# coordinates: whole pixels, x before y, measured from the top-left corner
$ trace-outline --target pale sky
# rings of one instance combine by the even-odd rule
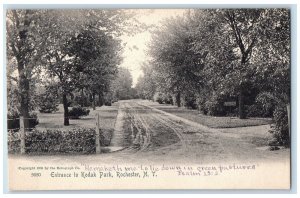
[[[129,69],[132,75],[133,81],[133,86],[135,86],[137,82],[138,77],[142,74],[141,66],[144,61],[147,60],[147,55],[146,57],[145,51],[147,48],[147,44],[151,38],[151,33],[148,31],[141,33],[137,34],[131,37],[127,36],[122,37],[123,42],[126,42],[127,44],[124,50],[123,57],[124,57],[123,62],[121,66]],[[178,15],[181,15],[187,10],[183,9],[138,9],[134,11],[137,13],[136,18],[141,22],[145,23],[148,25],[158,25],[163,20],[170,17]]]

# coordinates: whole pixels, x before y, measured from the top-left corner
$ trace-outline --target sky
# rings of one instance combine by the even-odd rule
[[[123,57],[124,58],[121,67],[128,68],[131,73],[133,80],[133,87],[136,85],[138,77],[142,75],[143,73],[141,69],[142,63],[146,61],[148,57],[146,55],[147,44],[151,39],[151,34],[148,30],[144,32],[140,33],[133,36],[122,36],[122,42],[127,43],[124,50]],[[177,15],[181,16],[186,11],[183,9],[138,9],[133,11],[137,13],[136,19],[143,23],[147,25],[157,25],[161,24],[161,22],[167,18],[177,16]]]

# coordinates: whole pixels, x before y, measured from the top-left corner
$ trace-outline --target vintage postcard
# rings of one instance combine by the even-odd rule
[[[169,189],[290,189],[291,184],[290,165],[290,152],[291,140],[290,121],[291,85],[290,81],[291,55],[291,10],[287,8],[271,8],[164,9],[6,9],[6,64],[7,126],[8,178],[9,190],[74,190]]]

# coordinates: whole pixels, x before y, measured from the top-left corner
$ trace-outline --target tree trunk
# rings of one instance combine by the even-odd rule
[[[104,102],[103,100],[103,96],[100,92],[98,95],[99,99],[98,97],[98,101],[99,105],[98,103],[99,107],[103,106]]]
[[[26,75],[21,74],[20,76],[19,87],[21,95],[20,108],[21,117],[22,115],[24,119],[24,128],[26,129],[30,128],[29,123],[29,104],[30,99],[29,88],[30,90],[29,84],[29,80],[24,76]]]
[[[93,110],[96,110],[95,101],[95,93],[93,93],[92,96],[92,104]]]
[[[63,93],[63,100],[64,114],[64,125],[67,126],[69,125],[69,117],[68,106],[68,102],[66,93]]]
[[[178,107],[181,107],[181,95],[179,90],[176,95],[176,103]]]
[[[239,93],[239,118],[241,119],[245,119],[246,117],[244,107],[244,98],[242,86],[240,84]]]
[[[244,100],[243,89],[244,89],[242,76],[240,72],[240,76],[239,93],[239,118],[241,119],[245,119],[246,117],[245,113]],[[242,57],[241,64],[241,69],[245,66],[246,60],[247,57],[243,55]]]
[[[21,97],[20,106],[21,116],[23,116],[24,120],[24,128],[27,129],[29,128],[29,116],[30,106],[29,108],[30,102],[30,92],[29,94],[30,88],[30,81],[28,77],[25,72],[25,68],[29,61],[26,58],[27,52],[29,51],[27,45],[26,46],[27,34],[27,29],[30,25],[31,21],[29,20],[28,15],[30,14],[30,10],[26,10],[24,23],[24,27],[23,29],[19,31],[19,35],[20,39],[19,43],[12,44],[18,48],[19,52],[16,52],[15,56],[18,64],[19,82],[19,89]],[[16,11],[12,11],[14,12],[14,16],[16,20],[19,20]],[[18,26],[17,24],[18,28],[21,28]]]
[[[85,106],[85,102],[84,97],[85,99],[84,94],[83,87],[81,90],[81,102],[82,100],[81,104],[82,102],[81,106],[84,107]]]

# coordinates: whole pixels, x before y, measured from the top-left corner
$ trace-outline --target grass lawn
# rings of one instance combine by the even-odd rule
[[[100,128],[105,131],[110,131],[114,129],[114,126],[116,118],[118,111],[118,103],[115,103],[111,106],[107,106],[97,107],[95,111],[94,109],[90,108],[90,112],[88,116],[84,116],[79,119],[70,119],[70,125],[68,126],[64,126],[63,123],[63,108],[62,104],[59,105],[59,109],[57,112],[51,113],[43,113],[37,112],[38,120],[39,118],[39,124],[35,128],[40,130],[47,129],[60,129],[65,130],[74,128],[78,127],[91,128],[95,128],[95,116],[98,112],[99,113],[100,119]]]
[[[273,119],[269,118],[254,118],[240,119],[236,117],[220,117],[204,115],[200,113],[200,112],[196,110],[192,110],[181,107],[179,108],[176,106],[163,104],[159,104],[156,102],[147,101],[143,101],[145,104],[156,108],[164,111],[192,121],[199,123],[208,127],[215,128],[230,128],[241,127],[254,126],[271,124]]]

